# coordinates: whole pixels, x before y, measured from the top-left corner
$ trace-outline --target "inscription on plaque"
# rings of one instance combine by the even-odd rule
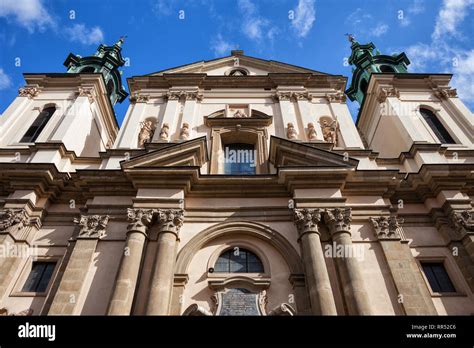
[[[257,316],[262,315],[259,304],[259,294],[251,292],[245,289],[239,288],[235,288],[233,289],[229,289],[225,292],[221,292],[218,294],[219,298],[219,306],[217,315],[224,316]]]

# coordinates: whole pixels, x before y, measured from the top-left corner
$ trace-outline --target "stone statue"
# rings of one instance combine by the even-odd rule
[[[337,142],[337,131],[339,127],[337,122],[338,121],[334,120],[329,124],[327,120],[323,120],[321,124],[322,134],[323,132],[323,137],[326,142],[330,142],[336,144]]]
[[[145,143],[151,142],[154,132],[155,128],[152,121],[148,120],[141,123],[141,129],[138,138],[139,138],[138,142],[139,148],[143,148]]]
[[[317,135],[314,124],[312,123],[308,123],[308,139],[311,140],[316,140],[317,136]]]
[[[297,133],[295,128],[293,124],[293,123],[289,122],[287,126],[287,138],[290,139],[296,139],[297,137]]]
[[[168,141],[169,137],[169,127],[168,123],[164,123],[162,127],[159,135],[161,140],[166,141]]]
[[[183,123],[180,133],[180,139],[183,140],[188,140],[190,135],[189,128],[189,124],[187,123]]]

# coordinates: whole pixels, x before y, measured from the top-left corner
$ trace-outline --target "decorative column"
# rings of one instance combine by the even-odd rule
[[[179,239],[179,231],[183,223],[184,217],[184,211],[181,209],[157,209],[157,222],[159,227],[157,252],[153,271],[146,315],[168,315],[170,306],[172,290],[174,278],[174,271],[177,253],[177,247]]]
[[[63,275],[60,282],[59,287],[55,295],[48,313],[50,315],[70,315],[75,314],[76,305],[78,301],[88,271],[99,239],[105,234],[107,224],[109,219],[109,215],[94,215],[86,216],[82,215],[80,220],[76,219],[73,221],[78,224],[80,229],[74,248]]]
[[[294,220],[299,233],[299,240],[301,247],[305,270],[307,285],[313,314],[318,315],[336,315],[337,313],[333,294],[325,261],[320,238],[320,233],[317,225],[321,219],[321,213],[320,209],[294,209]]]
[[[147,232],[153,218],[154,210],[150,209],[128,209],[128,219],[130,222],[128,226],[127,238],[123,254],[118,272],[114,290],[108,310],[108,315],[130,315],[138,278],[140,271],[140,267],[144,248],[147,238]]]
[[[381,246],[395,285],[398,294],[397,299],[404,311],[408,315],[433,315],[437,314],[429,292],[426,286],[420,270],[411,252],[407,242],[401,238],[400,229],[400,225],[403,221],[393,216],[383,216],[375,218],[369,218],[374,228],[376,236]]]
[[[346,255],[347,252],[353,248],[350,229],[351,215],[351,208],[335,208],[333,209],[326,209],[324,213],[324,222],[328,227],[336,250],[343,250],[342,257],[336,257],[336,262],[341,278],[348,311],[350,315],[368,315],[372,314],[367,293],[364,286],[362,274],[357,260],[352,252]]]

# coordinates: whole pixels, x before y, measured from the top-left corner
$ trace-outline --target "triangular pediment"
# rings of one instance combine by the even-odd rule
[[[159,167],[200,167],[208,161],[206,137],[202,137],[187,141],[175,144],[159,149],[151,151],[145,154],[134,157],[129,160],[121,162],[122,168],[125,169]]]
[[[270,154],[269,158],[271,163],[276,167],[338,167],[355,168],[358,164],[358,160],[336,153],[300,143],[273,136],[272,135],[270,143]]]
[[[285,63],[271,60],[267,60],[239,54],[240,55],[232,55],[208,61],[200,61],[160,71],[148,75],[152,76],[177,73],[204,73],[208,75],[228,75],[233,69],[240,68],[247,72],[250,75],[266,75],[270,73],[309,73],[319,75],[329,75],[324,73],[314,70]]]

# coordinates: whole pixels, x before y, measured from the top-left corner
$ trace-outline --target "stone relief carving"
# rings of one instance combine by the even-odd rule
[[[181,227],[184,221],[184,210],[180,209],[159,209],[156,211],[157,219],[157,224],[158,222],[160,232],[166,231],[171,232],[178,234]]]
[[[375,233],[378,239],[400,239],[401,237],[399,231],[400,226],[403,222],[403,219],[399,219],[394,216],[387,217],[383,216],[382,217],[370,218],[370,220],[375,230]]]
[[[462,236],[466,233],[474,233],[474,211],[465,210],[463,211],[452,211],[449,216],[451,226],[455,229],[456,232]]]
[[[18,230],[29,224],[29,219],[24,209],[10,209],[9,208],[0,210],[0,231],[4,231],[11,227],[15,226]]]
[[[138,147],[143,148],[145,143],[149,143],[152,139],[155,131],[155,125],[153,121],[149,120],[145,121],[140,123],[140,130],[138,138]]]
[[[185,99],[188,100],[194,100],[201,101],[203,99],[203,95],[198,92],[185,92]]]
[[[296,139],[297,137],[297,133],[295,128],[293,124],[291,122],[287,124],[287,138],[290,139]]]
[[[159,136],[162,141],[168,141],[169,137],[169,127],[168,123],[164,123],[162,126]]]
[[[190,136],[189,124],[187,123],[183,123],[180,132],[180,139],[183,140],[188,140]]]
[[[443,100],[445,99],[457,97],[457,89],[452,88],[448,87],[443,87],[445,88],[438,87],[434,92],[434,93],[438,98]]]
[[[94,88],[89,88],[79,87],[78,90],[78,96],[83,97],[87,97],[90,103],[93,103],[95,100],[96,95],[93,89]]]
[[[294,222],[297,227],[298,231],[300,234],[308,232],[318,232],[318,224],[321,220],[321,209],[306,209],[308,208],[300,209],[295,208],[294,211]]]
[[[233,115],[234,118],[246,118],[250,116],[248,115],[244,112],[240,110],[237,110]]]
[[[314,124],[312,123],[308,123],[308,127],[307,125],[308,131],[308,139],[311,140],[315,140],[317,139],[317,135]]]
[[[393,87],[389,87],[391,88],[381,88],[377,97],[377,101],[380,103],[382,103],[386,101],[387,97],[395,97],[399,98],[400,97],[400,93],[398,89]]]
[[[293,101],[302,100],[310,100],[311,96],[306,92],[278,92],[272,95],[272,99],[276,102],[281,101],[286,101],[295,100]]]
[[[341,103],[345,103],[347,98],[344,92],[342,91],[337,91],[334,93],[330,93],[326,94],[326,98],[330,103],[335,102]]]
[[[144,95],[136,92],[129,97],[130,102],[133,103],[145,103],[149,101],[149,97],[148,95]]]
[[[337,132],[339,128],[339,124],[338,124],[337,120],[333,120],[330,124],[327,120],[323,120],[320,125],[321,125],[321,128],[323,136],[324,141],[332,143],[337,144]]]
[[[85,238],[100,238],[105,235],[106,229],[109,219],[109,215],[88,215],[90,216],[81,215],[80,219],[75,218],[73,222],[79,225],[80,229],[78,237]]]
[[[21,97],[28,97],[28,99],[32,99],[36,97],[39,93],[39,89],[36,87],[22,87],[18,90],[20,98]]]
[[[325,223],[329,228],[332,234],[333,233],[342,231],[346,232],[350,232],[350,223],[352,220],[351,212],[351,208],[345,207],[347,208],[340,208],[326,209],[323,214],[323,218]]]

